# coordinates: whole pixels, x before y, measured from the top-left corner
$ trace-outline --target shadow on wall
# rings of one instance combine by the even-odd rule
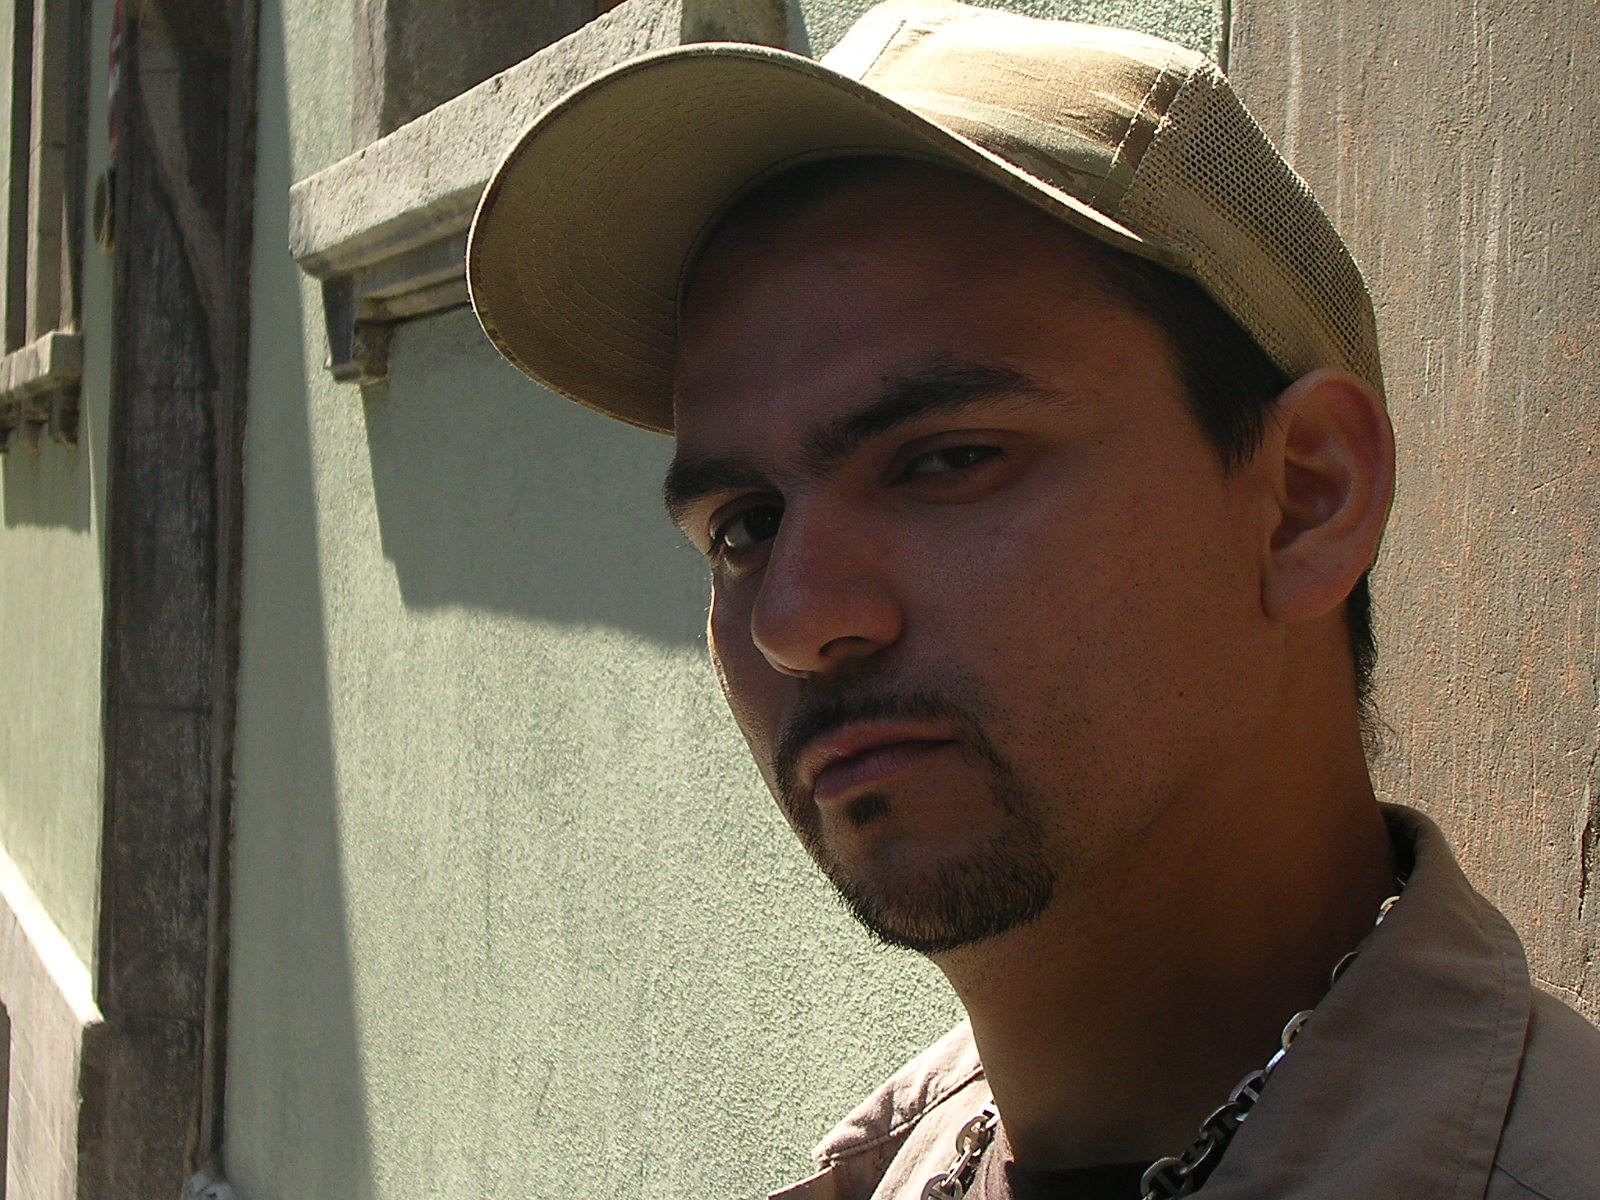
[[[702,640],[706,587],[701,557],[671,528],[660,503],[659,486],[672,450],[670,439],[623,426],[539,389],[495,354],[468,309],[401,325],[392,343],[390,384],[370,391],[364,410],[383,551],[396,570],[407,607],[458,605],[563,623],[624,629],[666,645],[692,645]]]
[[[90,455],[87,446],[66,447],[44,439],[36,450],[14,445],[0,460],[0,481],[4,482],[0,500],[5,527],[28,526],[66,528],[78,532],[88,531],[90,521]]]
[[[259,180],[252,273],[253,338],[248,431],[244,580],[236,788],[227,1081],[226,1173],[243,1197],[337,1196],[344,1200],[373,1200],[374,1190],[365,1082],[358,1036],[328,694],[328,668],[323,626],[323,568],[319,559],[308,405],[300,272],[283,250],[288,241],[287,193],[292,176],[284,67],[284,14],[277,0],[266,0],[260,13]]]

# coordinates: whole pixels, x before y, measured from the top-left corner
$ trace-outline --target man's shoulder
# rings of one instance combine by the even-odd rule
[[[1591,1195],[1600,1176],[1600,1030],[1563,1002],[1535,988],[1533,995],[1523,1060],[1511,1101],[1488,1195],[1491,1200],[1538,1197],[1548,1200],[1574,1200]]]
[[[820,1172],[810,1179],[773,1195],[784,1200],[807,1200],[819,1196],[831,1200],[863,1200],[878,1191],[889,1175],[931,1174],[944,1164],[932,1160],[950,1155],[955,1132],[982,1107],[989,1094],[969,1025],[964,1021],[902,1066],[845,1117],[812,1152]]]
[[[868,1096],[826,1136],[813,1153],[820,1165],[886,1146],[897,1150],[911,1129],[923,1121],[931,1111],[984,1077],[969,1024],[965,1020],[911,1059]]]

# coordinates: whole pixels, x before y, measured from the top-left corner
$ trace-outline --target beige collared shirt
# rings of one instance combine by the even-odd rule
[[[1600,1197],[1600,1031],[1559,1001],[1531,986],[1522,943],[1498,911],[1470,887],[1438,829],[1422,814],[1394,806],[1386,810],[1397,837],[1415,844],[1415,864],[1404,896],[1318,1008],[1200,1194],[1214,1200],[1591,1200]],[[926,1181],[950,1164],[957,1131],[990,1097],[969,1031],[964,1023],[907,1064],[842,1122],[814,1151],[819,1173],[773,1195],[773,1200],[920,1200]]]

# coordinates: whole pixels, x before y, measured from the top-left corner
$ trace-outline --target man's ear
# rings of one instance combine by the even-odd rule
[[[1274,619],[1292,624],[1321,618],[1344,601],[1376,555],[1394,491],[1394,446],[1392,429],[1384,403],[1366,382],[1345,370],[1319,369],[1294,382],[1272,405],[1262,448],[1275,495],[1262,587],[1263,609]]]

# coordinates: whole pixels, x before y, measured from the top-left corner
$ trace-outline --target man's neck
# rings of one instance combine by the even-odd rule
[[[969,1011],[977,1045],[1018,1162],[1041,1169],[1158,1158],[1187,1148],[1203,1119],[1249,1071],[1261,1067],[1276,1049],[1285,1020],[1322,999],[1332,967],[1370,931],[1382,900],[1394,891],[1393,849],[1363,768],[1344,802],[1272,811],[1238,812],[1228,826],[1163,827],[1160,846],[1143,842],[1094,882],[1092,893],[1063,896],[1044,917],[1024,928],[939,961]],[[1236,832],[1258,832],[1262,820],[1270,833],[1241,854]],[[1219,852],[1184,856],[1182,848],[1210,845]]]

